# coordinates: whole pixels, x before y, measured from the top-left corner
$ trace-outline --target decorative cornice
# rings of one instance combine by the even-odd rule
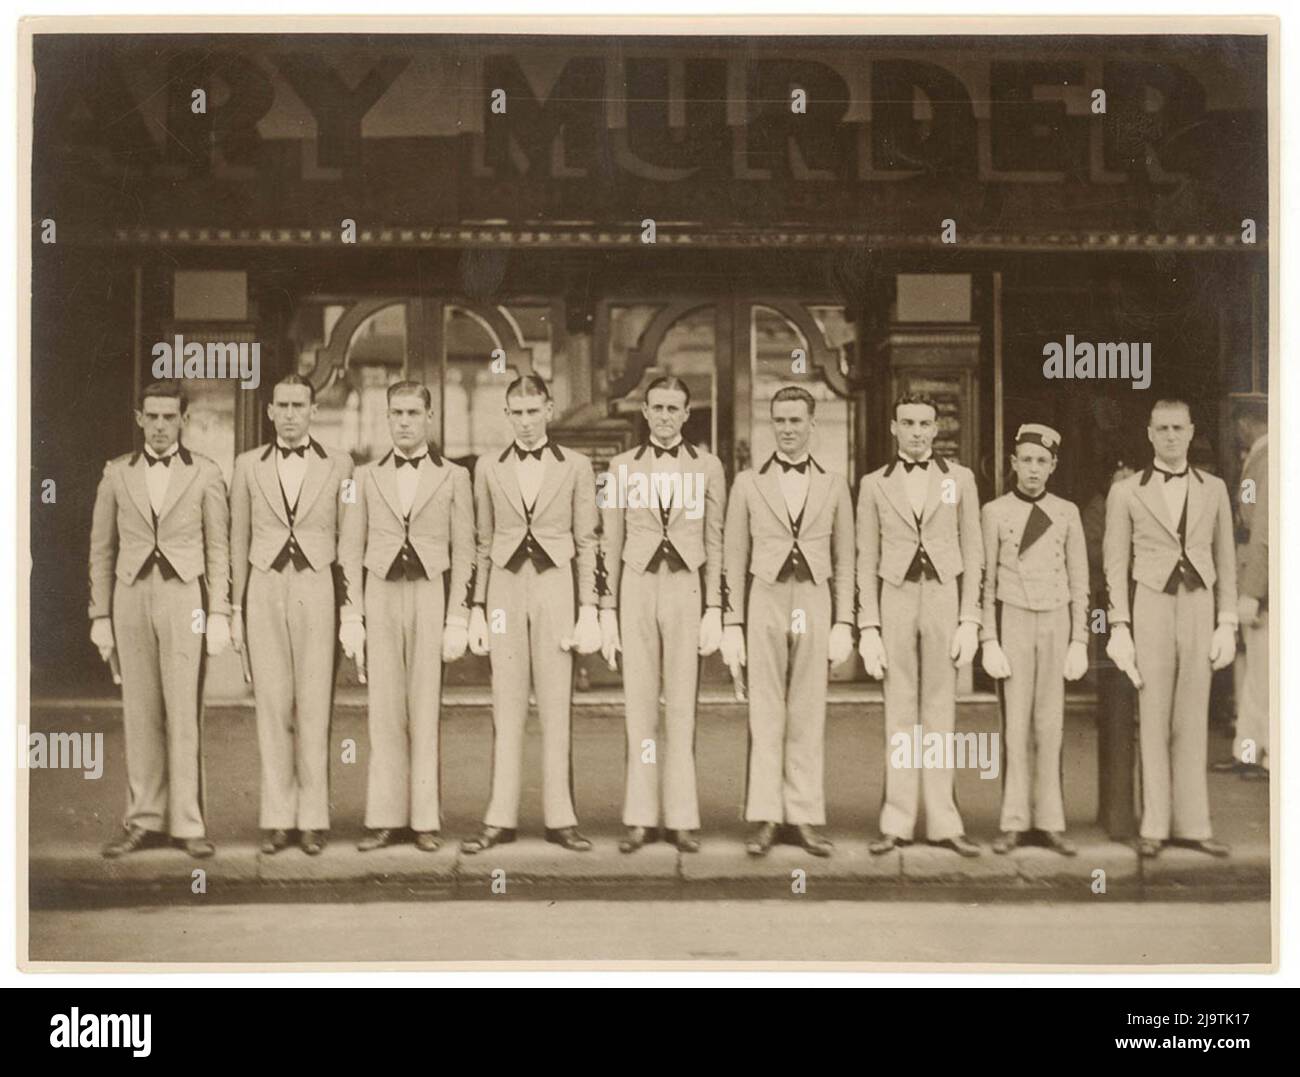
[[[708,249],[812,248],[864,247],[880,249],[941,251],[954,253],[999,251],[1196,251],[1261,253],[1268,250],[1266,241],[1246,245],[1237,232],[1205,233],[1068,232],[966,234],[958,244],[943,244],[938,235],[868,233],[839,230],[759,228],[721,229],[659,223],[655,244],[642,244],[640,225],[620,227],[574,224],[533,227],[510,226],[504,223],[426,227],[359,227],[355,243],[342,243],[339,228],[265,228],[165,227],[122,228],[77,234],[75,229],[61,230],[60,242],[86,245],[195,247],[214,248],[327,246],[350,247],[458,248],[463,246],[525,248],[586,248],[637,249],[645,246]]]

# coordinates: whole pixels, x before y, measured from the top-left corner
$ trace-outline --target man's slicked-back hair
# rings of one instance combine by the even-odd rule
[[[685,404],[688,408],[690,404],[690,392],[688,386],[681,378],[670,375],[666,375],[655,378],[647,387],[644,402],[649,403],[650,393],[657,389],[681,391],[685,398]]]
[[[386,399],[390,406],[394,397],[400,395],[419,395],[427,410],[432,408],[432,398],[429,388],[423,383],[411,380],[402,380],[388,386]]]
[[[143,410],[145,400],[150,397],[159,398],[173,398],[178,400],[180,413],[184,415],[188,408],[188,398],[180,381],[176,380],[164,380],[150,383],[141,389],[138,400],[138,408]]]
[[[931,407],[937,420],[939,412],[936,400],[928,394],[917,392],[905,392],[895,399],[893,410],[893,416],[896,420],[899,407],[906,405],[921,405]]]
[[[518,376],[506,389],[506,401],[516,396],[539,396],[549,401],[551,397],[549,387],[544,379],[539,375],[532,373]]]
[[[273,388],[272,397],[274,394],[274,388],[282,385],[295,386],[300,385],[305,386],[309,389],[310,399],[311,403],[315,404],[316,394],[316,390],[314,384],[307,378],[295,373],[291,373],[278,380]]]
[[[1189,423],[1194,423],[1191,406],[1187,401],[1181,398],[1174,397],[1158,399],[1153,403],[1148,419],[1149,424],[1156,410],[1163,409],[1181,408],[1185,410],[1188,416]]]
[[[776,404],[784,402],[799,401],[805,404],[810,418],[815,415],[816,402],[812,394],[805,388],[798,386],[784,386],[777,391],[771,399],[769,412],[773,415]]]

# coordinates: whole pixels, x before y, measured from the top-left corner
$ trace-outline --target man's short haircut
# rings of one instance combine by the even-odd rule
[[[506,390],[506,400],[508,401],[515,396],[540,396],[547,400],[551,399],[548,383],[538,374],[523,374],[512,381]]]
[[[1152,406],[1148,421],[1149,424],[1156,410],[1178,408],[1182,408],[1187,412],[1189,423],[1193,423],[1192,412],[1191,408],[1187,401],[1180,398],[1159,398]]]
[[[146,399],[151,397],[160,398],[173,398],[178,400],[180,413],[184,415],[187,411],[188,405],[188,399],[180,380],[165,380],[150,383],[141,389],[138,400],[138,409],[143,410]]]
[[[815,399],[808,390],[799,386],[784,386],[775,393],[771,400],[770,407],[770,414],[774,414],[775,405],[782,402],[800,401],[805,404],[810,418],[815,414]]]
[[[895,400],[893,408],[893,416],[896,420],[899,407],[906,405],[921,405],[931,407],[937,420],[939,412],[936,400],[932,397],[926,394],[918,392],[905,392]]]
[[[648,405],[650,393],[658,389],[679,391],[685,396],[685,404],[688,408],[690,404],[690,392],[688,387],[682,379],[671,375],[665,375],[656,378],[648,385],[645,395],[645,401]]]
[[[1253,423],[1266,426],[1269,420],[1268,401],[1256,399],[1244,399],[1234,402],[1233,409],[1234,419],[1244,419]]]
[[[427,411],[432,408],[432,397],[429,389],[425,384],[411,380],[402,380],[389,385],[387,389],[387,402],[390,406],[394,397],[400,395],[418,395],[422,400]]]
[[[274,388],[283,385],[294,386],[301,385],[305,386],[309,389],[310,399],[311,403],[315,403],[316,393],[314,384],[308,379],[296,373],[291,373],[278,380],[273,387],[272,396],[274,396]]]

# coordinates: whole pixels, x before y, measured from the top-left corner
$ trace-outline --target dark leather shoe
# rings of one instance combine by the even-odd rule
[[[396,840],[395,830],[388,828],[370,829],[370,831],[357,844],[357,849],[362,852],[372,851],[395,844]]]
[[[1020,832],[1014,831],[1004,831],[996,838],[992,844],[992,849],[995,854],[1006,854],[1018,846],[1020,838]]]
[[[803,848],[814,856],[826,858],[832,856],[833,843],[818,833],[811,824],[798,824],[795,828],[798,841]]]
[[[680,852],[687,853],[698,853],[701,846],[700,841],[693,831],[686,830],[669,830],[668,837]]]
[[[102,850],[102,856],[106,858],[116,858],[135,851],[155,845],[158,839],[155,833],[136,826],[127,826],[123,835],[106,845]]]
[[[963,835],[958,835],[951,838],[932,843],[936,846],[949,849],[964,857],[979,857],[983,851],[979,845],[969,840]]]
[[[516,831],[511,828],[500,828],[485,825],[479,835],[462,841],[460,845],[461,852],[471,855],[484,851],[497,845],[513,843],[516,839]]]
[[[895,835],[886,834],[869,844],[868,850],[871,855],[880,855],[912,843]]]
[[[1185,847],[1206,853],[1217,858],[1225,858],[1230,856],[1231,852],[1230,847],[1223,843],[1214,839],[1197,840],[1182,843]]]
[[[1154,839],[1139,839],[1136,846],[1137,852],[1140,858],[1153,859],[1159,855],[1163,844],[1162,842]]]
[[[546,830],[545,839],[548,843],[557,844],[568,850],[576,852],[586,852],[592,849],[592,842],[580,834],[576,826]]]
[[[287,847],[289,843],[289,835],[287,830],[283,829],[264,830],[260,850],[263,854],[271,855]]]
[[[620,853],[628,854],[637,851],[647,842],[647,828],[638,826],[628,826],[626,830],[624,837],[620,840],[618,846]]]
[[[313,856],[321,853],[325,845],[325,832],[314,830],[303,830],[300,836],[300,847],[305,854]]]
[[[417,849],[423,852],[432,852],[436,851],[440,848],[442,843],[440,833],[436,831],[420,831],[415,833],[415,845]]]
[[[211,857],[215,852],[215,845],[205,837],[197,838],[181,839],[180,843],[188,855],[194,858],[201,859]]]
[[[745,845],[746,851],[750,856],[765,856],[770,850],[776,838],[778,828],[778,824],[774,822],[761,822],[755,827]]]
[[[1066,838],[1063,833],[1043,831],[1042,834],[1045,845],[1061,855],[1068,857],[1073,857],[1077,855],[1077,847]]]

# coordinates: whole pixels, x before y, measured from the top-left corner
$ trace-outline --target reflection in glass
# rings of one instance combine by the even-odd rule
[[[751,466],[759,466],[776,450],[770,422],[770,401],[777,391],[785,385],[798,385],[808,390],[816,400],[815,425],[811,446],[812,453],[827,470],[851,478],[850,414],[847,401],[836,394],[816,371],[811,347],[801,331],[786,317],[770,307],[755,305],[751,308],[751,334],[753,426],[750,458]],[[792,369],[794,349],[803,350],[808,373],[796,374]],[[829,330],[835,328],[834,318],[829,317],[823,328],[830,344]]]
[[[481,454],[508,444],[513,436],[505,414],[504,390],[518,373],[512,366],[499,374],[491,369],[492,352],[504,345],[483,318],[461,307],[449,306],[445,308],[445,347],[446,359],[444,389],[443,450],[450,459],[463,463]]]
[[[347,345],[343,370],[336,370],[328,386],[317,394],[317,417],[313,424],[314,436],[323,444],[349,452],[357,463],[370,462],[382,456],[392,446],[387,424],[386,387],[404,377],[407,359],[407,324],[405,303],[397,302],[374,312],[360,324]],[[323,340],[327,342],[345,307],[320,307]],[[306,360],[300,351],[300,369]]]
[[[712,452],[717,442],[715,421],[716,375],[716,307],[704,306],[685,314],[666,331],[656,351],[653,365],[645,369],[637,385],[622,399],[614,402],[615,414],[638,414],[646,388],[657,377],[668,375],[682,378],[690,392],[690,415],[683,432],[685,439]],[[622,349],[622,361],[626,370],[627,355],[641,342],[640,337],[630,340],[630,328],[638,326],[642,335],[657,308],[645,307],[614,308],[611,312],[611,351],[617,339]],[[638,421],[637,429],[640,436],[645,436],[644,424]]]

